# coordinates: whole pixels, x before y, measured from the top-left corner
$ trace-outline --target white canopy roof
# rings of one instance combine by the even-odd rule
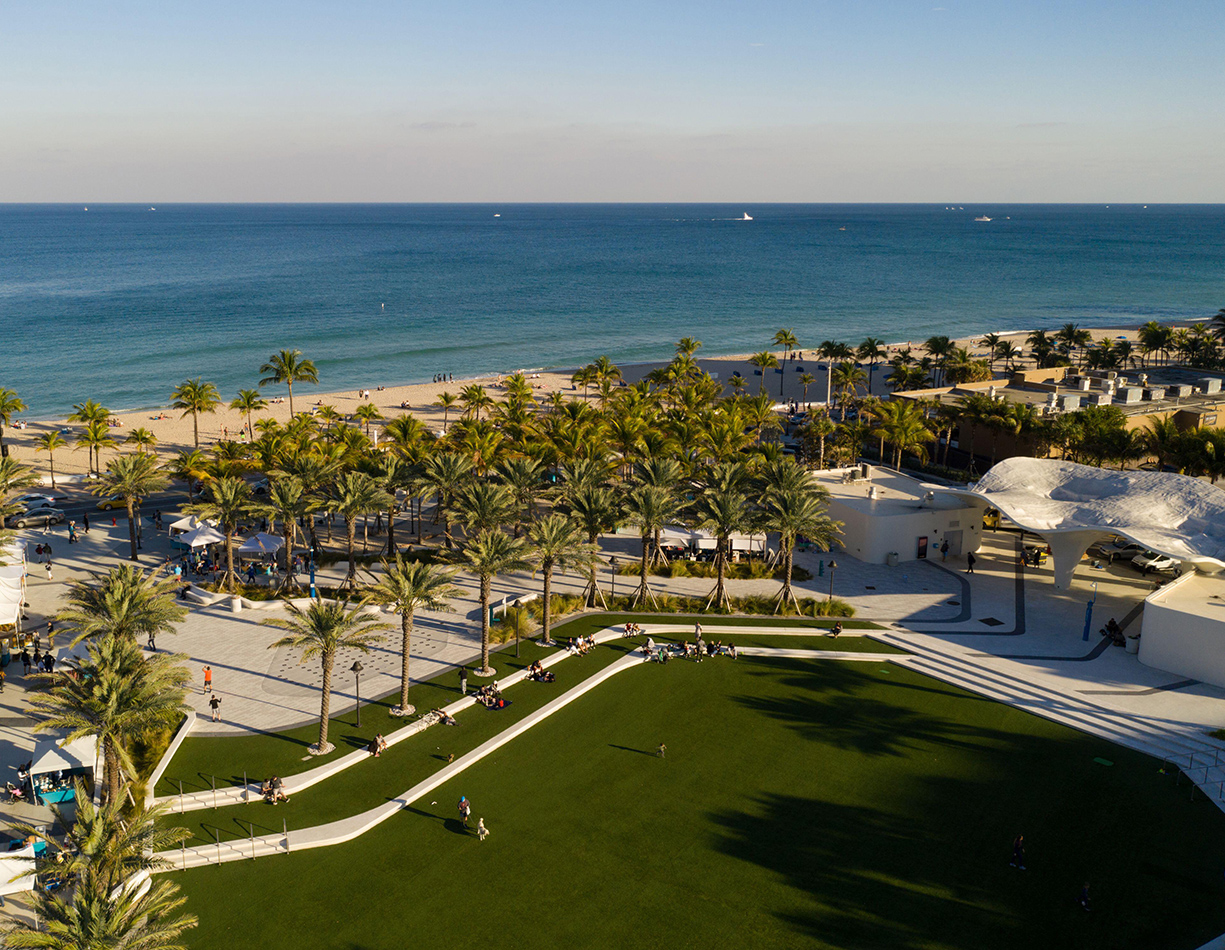
[[[0,627],[12,625],[16,627],[21,615],[21,604],[17,601],[0,601]]]
[[[36,871],[34,845],[28,844],[15,851],[0,853],[0,896],[11,895],[33,890],[36,882]]]
[[[96,763],[97,753],[97,740],[92,737],[85,737],[72,741],[62,748],[58,745],[62,738],[48,736],[39,738],[34,748],[33,763],[30,769],[31,774],[42,774],[63,770],[84,768],[93,769]]]
[[[202,524],[197,527],[180,535],[175,539],[177,543],[183,544],[193,548],[222,542],[226,539],[223,534],[207,524]]]
[[[274,553],[284,547],[284,539],[277,535],[260,532],[247,539],[237,550],[239,554],[263,554]]]
[[[0,582],[7,580],[19,582],[24,577],[26,572],[24,566],[20,564],[9,564],[7,565],[0,565]]]
[[[172,537],[177,534],[190,531],[203,524],[215,526],[217,522],[210,520],[199,520],[195,515],[189,515],[181,518],[170,524],[168,531]]]

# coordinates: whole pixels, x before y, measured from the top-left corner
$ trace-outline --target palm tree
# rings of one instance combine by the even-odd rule
[[[117,443],[110,433],[110,428],[105,421],[96,419],[86,423],[82,431],[77,437],[74,451],[84,447],[89,451],[89,472],[96,472],[100,466],[100,453],[105,448],[113,448]]]
[[[294,540],[298,530],[297,526],[298,520],[313,514],[319,507],[319,501],[308,492],[301,478],[295,475],[284,474],[271,479],[268,492],[264,500],[254,500],[250,506],[251,512],[280,523],[283,541],[285,573],[282,587],[297,586],[293,571],[294,557]]]
[[[167,471],[171,478],[184,482],[187,488],[189,504],[194,501],[194,485],[209,476],[207,458],[198,449],[180,452],[171,461],[167,467]]]
[[[707,610],[712,606],[718,611],[728,605],[729,599],[726,588],[726,568],[730,557],[731,535],[752,530],[754,520],[748,508],[748,499],[744,493],[732,487],[724,487],[701,495],[694,506],[693,515],[698,526],[709,530],[714,534],[716,541],[715,561],[717,574],[716,584],[707,603]]]
[[[137,643],[140,638],[175,632],[175,625],[187,617],[187,609],[178,604],[175,597],[177,582],[172,578],[159,578],[153,573],[143,573],[137,566],[121,564],[103,576],[93,575],[92,582],[70,581],[66,598],[68,606],[56,615],[74,634],[72,646],[84,640],[100,640],[108,637],[129,639]]]
[[[775,612],[783,611],[789,603],[798,611],[799,607],[792,585],[794,547],[798,537],[803,536],[829,551],[842,525],[827,516],[828,493],[824,488],[804,486],[768,492],[765,499],[763,522],[768,529],[779,532],[783,574],[783,585]]]
[[[158,440],[155,434],[148,429],[143,427],[139,427],[132,430],[124,441],[124,444],[134,445],[139,453],[144,453],[153,449],[157,445]]]
[[[14,503],[4,501],[10,494],[19,490],[30,487],[37,483],[31,469],[17,462],[15,458],[11,456],[4,458],[0,458],[0,524],[3,524],[3,517],[21,511],[20,507]]]
[[[827,409],[823,407],[814,415],[810,413],[810,419],[800,432],[808,439],[816,439],[818,446],[818,469],[825,469],[826,444],[828,439],[836,433],[836,427],[829,417]]]
[[[44,451],[48,452],[50,475],[50,486],[53,492],[56,488],[56,484],[54,468],[54,451],[63,447],[68,444],[62,437],[59,432],[55,430],[41,434],[36,441],[35,451],[40,452]]]
[[[596,547],[585,540],[582,526],[570,516],[555,512],[533,524],[529,534],[529,540],[543,577],[542,638],[545,644],[550,644],[552,580],[554,570],[576,569],[589,571],[593,568],[596,557]]]
[[[172,393],[171,408],[183,410],[181,417],[185,417],[190,414],[193,419],[193,435],[195,448],[199,449],[198,417],[200,413],[213,413],[221,401],[217,388],[213,383],[203,381],[199,377],[182,382]]]
[[[450,598],[458,596],[460,592],[452,583],[455,573],[424,562],[406,562],[397,554],[393,562],[383,561],[384,575],[370,593],[374,600],[391,605],[401,618],[401,686],[399,706],[392,708],[391,715],[410,716],[416,710],[408,701],[410,677],[410,652],[415,610],[450,610]]]
[[[994,351],[997,358],[1003,360],[1005,366],[1005,370],[1009,372],[1015,370],[1016,363],[1020,361],[1023,356],[1023,352],[1021,348],[1009,341],[1001,341]]]
[[[384,417],[377,407],[372,403],[364,403],[355,410],[355,415],[360,422],[364,424],[367,437],[370,437],[370,427],[372,422],[376,420],[383,419]]]
[[[456,498],[457,519],[464,524],[466,538],[486,530],[498,529],[516,518],[518,507],[514,493],[508,486],[486,481],[477,481],[467,485],[458,492]]]
[[[894,468],[900,470],[902,455],[906,452],[911,452],[923,459],[926,455],[925,445],[933,439],[934,435],[927,427],[923,412],[909,399],[903,400],[890,400],[881,404],[878,409],[879,419],[878,427],[884,438],[894,449]]]
[[[798,339],[792,329],[780,329],[775,334],[773,340],[774,344],[784,348],[784,363],[790,359],[792,351],[798,344]],[[785,372],[780,380],[780,389],[779,398],[782,398],[785,379]]]
[[[527,540],[512,538],[498,529],[484,529],[465,545],[460,564],[478,577],[481,609],[481,667],[474,675],[485,677],[495,675],[489,663],[489,604],[492,581],[494,577],[502,574],[526,570],[531,567]]]
[[[454,394],[445,391],[440,393],[434,404],[444,410],[443,433],[445,435],[447,431],[447,427],[449,411],[459,402],[458,397]]]
[[[318,373],[315,365],[311,360],[302,358],[302,353],[299,349],[287,350],[283,349],[270,357],[268,361],[260,366],[259,372],[266,375],[258,381],[260,387],[269,384],[286,384],[288,388],[289,407],[291,420],[295,414],[293,402],[293,387],[295,383],[307,383],[318,384]]]
[[[734,395],[740,395],[746,387],[746,382],[742,376],[738,372],[729,377],[728,384],[732,387]]]
[[[870,395],[873,380],[875,366],[888,354],[883,341],[872,337],[868,337],[855,349],[855,358],[861,362],[869,363],[868,384],[868,392]]]
[[[535,515],[535,500],[543,488],[543,467],[538,460],[530,458],[516,458],[503,462],[498,468],[497,473],[514,495],[517,508],[513,533],[518,537],[524,513],[530,516]]]
[[[5,934],[5,946],[15,948],[40,948],[44,950],[82,950],[99,947],[151,950],[183,950],[182,933],[198,924],[195,915],[179,913],[186,899],[180,895],[178,886],[165,878],[155,878],[147,892],[135,887],[122,888],[113,899],[110,890],[94,880],[92,872],[85,872],[69,899],[62,890],[35,889],[29,901],[37,922],[20,924]]]
[[[387,638],[380,632],[392,628],[367,611],[366,600],[358,602],[350,611],[348,602],[315,600],[305,610],[290,602],[286,603],[290,616],[286,618],[272,618],[262,621],[263,625],[277,627],[289,634],[270,645],[270,649],[286,647],[301,650],[300,664],[318,657],[322,673],[320,721],[318,741],[307,750],[313,755],[325,755],[335,747],[328,741],[328,734],[332,676],[337,653],[342,650],[352,650],[365,654]]]
[[[252,422],[252,414],[263,410],[268,407],[268,402],[259,394],[258,390],[246,389],[241,389],[234,400],[229,404],[229,408],[239,411],[246,420],[249,440],[254,441]]]
[[[989,366],[993,371],[994,362],[998,355],[1001,344],[1003,341],[999,333],[988,333],[978,341],[978,345],[983,346],[988,348],[988,360]]]
[[[800,373],[799,380],[802,386],[803,398],[806,410],[810,408],[810,403],[808,399],[808,395],[809,387],[816,382],[816,377],[812,374],[808,372]]]
[[[585,532],[588,543],[594,550],[599,535],[614,530],[622,521],[621,506],[619,496],[609,488],[594,484],[586,484],[568,493],[567,500],[571,513]],[[586,605],[594,608],[597,598],[604,600],[598,586],[596,564],[594,558],[588,568],[589,575],[588,587],[584,594]]]
[[[352,591],[356,589],[355,535],[357,518],[385,508],[394,500],[369,473],[349,471],[343,474],[335,483],[330,494],[329,508],[345,517],[348,561],[348,573],[345,583]]]
[[[129,748],[132,739],[154,727],[170,724],[191,711],[184,703],[189,672],[178,664],[184,657],[156,653],[145,658],[141,647],[132,638],[107,636],[87,644],[87,657],[67,660],[56,672],[39,675],[47,690],[29,701],[42,717],[36,730],[66,730],[66,742],[90,736],[98,741],[102,753],[105,802],[120,802],[122,776],[135,774]]]
[[[6,388],[0,388],[0,458],[8,457],[9,449],[4,440],[4,427],[11,425],[13,414],[26,411],[27,407],[14,390]]]
[[[1162,470],[1175,454],[1182,435],[1172,417],[1163,417],[1150,416],[1141,431],[1144,450],[1156,459],[1158,470]]]
[[[450,529],[449,512],[457,494],[472,477],[473,464],[470,459],[455,452],[442,452],[430,457],[425,465],[422,478],[425,485],[438,496],[437,514],[442,520],[445,543],[447,548],[453,547],[453,541]]]
[[[895,391],[899,392],[912,390],[921,388],[929,383],[928,372],[923,368],[916,365],[895,365],[887,380]]]
[[[132,561],[138,561],[137,510],[142,499],[167,487],[168,481],[154,456],[139,453],[134,455],[123,455],[109,461],[106,471],[91,492],[95,495],[106,497],[118,496],[124,499],[129,523],[130,557]]]
[[[481,411],[487,410],[493,405],[494,401],[482,384],[474,383],[463,388],[458,399],[465,406],[465,418],[479,420]]]
[[[642,547],[638,587],[631,597],[634,607],[640,607],[645,604],[648,598],[654,600],[648,586],[649,560],[652,539],[665,527],[679,516],[681,506],[673,490],[657,485],[644,485],[630,492],[625,502],[628,519],[638,527]]]
[[[211,519],[216,521],[223,533],[226,558],[226,570],[222,583],[230,594],[236,593],[237,578],[233,563],[233,541],[240,519],[251,510],[252,498],[249,484],[243,479],[233,475],[213,479],[206,485],[201,502],[187,506],[186,511],[202,519]]]
[[[750,356],[748,362],[758,368],[759,373],[762,377],[759,387],[759,393],[764,392],[765,372],[767,368],[779,367],[779,362],[776,356],[770,351],[761,351]]]
[[[841,418],[845,418],[845,402],[856,396],[858,387],[866,385],[868,380],[867,374],[856,364],[850,361],[845,361],[833,366],[831,373],[832,386],[838,390],[841,396],[848,397],[842,401],[844,406]]]

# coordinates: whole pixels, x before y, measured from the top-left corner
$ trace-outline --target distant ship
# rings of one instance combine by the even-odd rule
[[[742,218],[736,220],[748,221],[752,221],[754,219],[746,213],[744,213]]]
[[[975,218],[974,220],[977,222],[991,222],[993,219],[990,217],[984,215]]]

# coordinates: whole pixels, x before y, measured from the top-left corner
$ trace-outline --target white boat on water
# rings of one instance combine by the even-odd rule
[[[977,222],[991,222],[993,219],[990,217],[983,215],[975,218],[974,220]]]
[[[748,221],[752,221],[754,219],[746,213],[744,213],[742,218],[736,220]]]

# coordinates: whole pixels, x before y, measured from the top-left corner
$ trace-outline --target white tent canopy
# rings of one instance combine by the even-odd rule
[[[14,601],[0,601],[0,627],[11,626],[18,627],[21,616],[22,608],[20,602]]]
[[[175,538],[176,542],[192,548],[201,547],[210,544],[224,542],[226,536],[207,524],[202,524],[197,527]]]
[[[64,747],[60,747],[61,738],[53,737],[41,737],[35,744],[32,764],[29,771],[31,776],[64,770],[79,769],[94,769],[97,757],[97,740],[93,737],[84,737],[70,742]]]
[[[184,533],[189,532],[204,524],[216,527],[216,522],[211,520],[199,520],[195,515],[183,517],[170,524],[168,531],[171,537]]]
[[[27,844],[23,847],[14,851],[0,853],[0,896],[11,895],[33,890],[36,883],[34,844]]]
[[[246,540],[237,550],[240,555],[270,554],[279,551],[284,545],[284,539],[279,536],[262,532],[259,532]]]
[[[10,581],[9,586],[18,586],[26,573],[24,566],[17,564],[0,565],[0,585]]]

